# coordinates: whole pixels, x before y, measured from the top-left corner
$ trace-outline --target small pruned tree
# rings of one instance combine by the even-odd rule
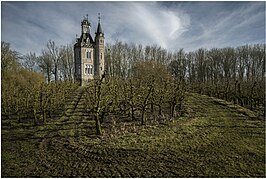
[[[150,82],[146,83],[142,83],[140,80],[141,85],[140,86],[140,92],[137,97],[138,99],[138,107],[140,108],[141,112],[141,125],[144,125],[146,120],[146,114],[148,105],[150,105],[152,100],[152,94],[154,91],[154,78],[152,78]]]
[[[105,80],[105,75],[101,75],[103,76],[99,79],[95,79],[91,81],[87,87],[85,87],[85,107],[88,114],[93,114],[94,119],[95,121],[96,131],[98,135],[102,135],[102,129],[101,124],[105,116],[113,102],[112,97],[110,91],[111,90],[109,81]]]
[[[167,97],[168,95],[168,101],[170,108],[171,119],[176,117],[176,107],[178,107],[179,112],[182,108],[182,104],[184,100],[185,96],[185,84],[184,80],[170,80],[169,83],[168,88],[168,92]]]
[[[140,111],[141,111],[141,120],[143,125],[145,123],[147,110],[150,109],[150,110],[154,120],[154,114],[155,108],[159,107],[160,115],[162,112],[162,106],[165,101],[166,95],[165,97],[166,86],[164,85],[165,81],[166,81],[171,78],[170,74],[167,70],[167,66],[155,61],[141,61],[136,63],[133,67],[133,76],[132,80],[134,81],[134,88],[138,89],[133,91],[138,94],[136,94],[134,98]]]

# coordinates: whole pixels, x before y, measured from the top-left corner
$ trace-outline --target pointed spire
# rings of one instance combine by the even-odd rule
[[[103,32],[101,27],[100,20],[101,20],[100,13],[98,13],[98,25],[96,34],[104,33]]]
[[[99,12],[98,15],[98,23],[100,23],[100,18],[101,20],[100,14]]]

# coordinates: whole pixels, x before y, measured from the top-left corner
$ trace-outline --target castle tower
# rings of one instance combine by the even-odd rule
[[[104,34],[101,27],[100,18],[100,12],[98,15],[98,25],[97,30],[95,38],[95,59],[96,57],[95,64],[95,75],[99,76],[103,75],[105,69],[103,68],[105,67],[104,64]]]
[[[103,74],[104,70],[104,34],[103,34],[100,22],[100,16],[99,19],[98,26],[94,42],[92,36],[91,38],[90,29],[90,23],[88,20],[88,16],[84,17],[81,23],[81,35],[79,39],[78,37],[74,46],[74,54],[75,68],[75,72],[74,77],[76,82],[83,86],[89,83],[89,81],[93,79],[97,76],[101,76]]]

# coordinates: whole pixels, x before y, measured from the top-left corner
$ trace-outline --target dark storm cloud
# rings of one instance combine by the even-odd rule
[[[1,34],[4,41],[10,42],[13,48],[24,54],[32,51],[40,53],[49,39],[53,40],[59,45],[61,45],[73,42],[76,34],[80,35],[80,22],[83,16],[88,15],[92,25],[91,31],[94,35],[97,25],[97,14],[101,11],[102,21],[102,26],[105,33],[106,42],[113,43],[116,39],[130,43],[140,43],[144,45],[153,44],[159,45],[170,50],[175,50],[183,47],[186,51],[198,49],[202,47],[205,48],[242,45],[248,43],[264,43],[265,19],[264,2],[1,2],[2,16],[1,15],[2,25]]]

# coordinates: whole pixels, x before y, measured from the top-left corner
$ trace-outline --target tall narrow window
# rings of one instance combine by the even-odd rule
[[[87,64],[85,64],[85,72],[83,73],[88,74],[89,69],[89,65]]]
[[[89,65],[89,74],[92,75],[93,73],[93,66],[91,65]]]
[[[101,61],[102,59],[102,52],[100,55]]]
[[[85,74],[88,75],[93,75],[93,66],[91,65],[85,64]]]
[[[87,59],[91,59],[91,51],[87,51],[86,53],[86,57]]]

